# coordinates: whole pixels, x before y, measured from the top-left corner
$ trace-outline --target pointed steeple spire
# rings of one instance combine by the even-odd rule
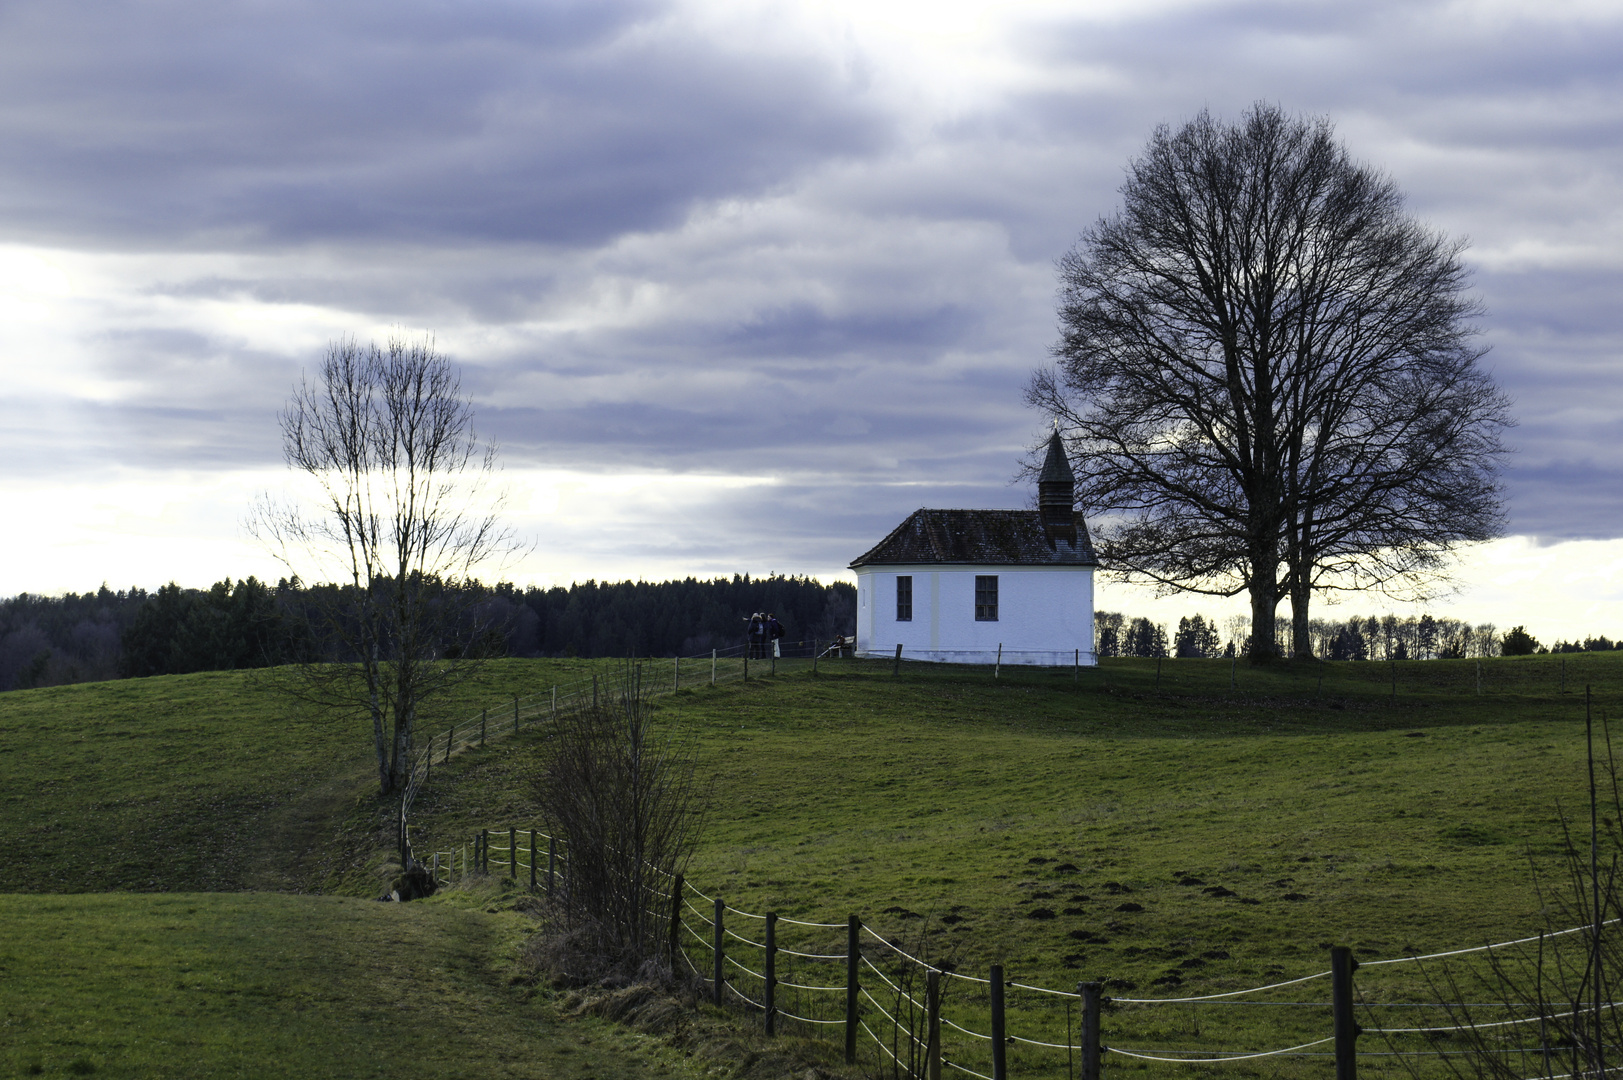
[[[1068,507],[1074,491],[1074,473],[1069,464],[1056,423],[1056,428],[1048,441],[1045,461],[1039,477],[1039,484],[1059,483],[1072,486],[1071,490],[1066,492]]]
[[[1059,539],[1074,544],[1076,540],[1074,505],[1075,477],[1067,456],[1056,422],[1055,429],[1048,442],[1045,460],[1038,478],[1038,510],[1045,531],[1051,543]]]

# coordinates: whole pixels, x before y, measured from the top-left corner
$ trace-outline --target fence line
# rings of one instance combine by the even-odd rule
[[[1212,1066],[1284,1056],[1311,1057],[1354,1054],[1356,1035],[1428,1035],[1472,1029],[1512,1027],[1574,1015],[1563,1011],[1474,1024],[1389,1028],[1370,1026],[1269,1050],[1155,1049],[1105,1043],[1096,1018],[1099,1003],[1141,1008],[1192,1004],[1351,1008],[1353,968],[1458,956],[1538,942],[1538,937],[1520,938],[1422,956],[1353,963],[1348,950],[1333,949],[1331,970],[1233,991],[1163,998],[1106,997],[1097,984],[1079,984],[1074,992],[1006,978],[998,966],[985,979],[931,964],[853,916],[844,923],[799,920],[741,909],[702,892],[679,877],[682,894],[663,893],[666,903],[645,903],[649,915],[671,922],[673,936],[686,930],[680,961],[724,999],[729,993],[751,1011],[782,1021],[805,1024],[810,1035],[829,1027],[844,1027],[848,1054],[865,1041],[853,1037],[865,1033],[898,1068],[915,1069],[922,1056],[966,1075],[1008,1080],[1007,1048],[1027,1047],[1032,1052],[1064,1052],[1067,1071],[1074,1056],[1113,1054],[1146,1062]],[[689,913],[712,932],[716,921],[689,897],[705,898],[716,911],[799,928],[814,940],[823,932],[846,929],[852,944],[866,937],[885,946],[892,971],[858,951],[820,952],[769,939],[772,946],[722,926],[720,936],[700,932],[686,921]],[[461,873],[496,872],[521,877],[534,865],[524,858],[535,841],[545,840],[556,854],[548,861],[554,873],[566,873],[567,844],[538,830],[510,828],[475,833]],[[1058,1017],[1040,1010],[1005,1007],[1001,987],[1048,996],[1066,1003],[1064,1042],[1045,1036]],[[1333,982],[1329,1001],[1251,1001],[1238,998],[1328,978]],[[809,980],[793,969],[774,971],[774,959],[844,966],[847,977],[843,985]],[[958,1002],[950,1013],[935,990],[920,997],[918,977],[958,979],[977,998]],[[1528,1008],[1513,1002],[1395,1002],[1390,1005],[1360,1001],[1365,1008]],[[735,975],[723,974],[719,987],[705,971],[736,972],[766,987],[760,999],[731,984]],[[1397,1049],[1360,1056],[1438,1057],[1466,1051],[1433,1049],[1406,1052]],[[446,883],[459,879],[451,853],[436,852],[435,863]],[[1085,1019],[1080,1032],[1072,1032],[1069,1008],[1080,1001]],[[925,1041],[926,1030],[955,1033],[955,1043]],[[1544,934],[1545,941],[1594,929],[1588,925]],[[963,1064],[989,1057],[987,1073]],[[1314,1053],[1313,1048],[1336,1043],[1336,1054]],[[847,996],[841,1016],[830,995]],[[864,986],[859,973],[865,969],[878,981]],[[1006,1028],[1011,1014],[1025,1034]],[[874,1028],[875,1023],[892,1034],[889,1044]],[[906,1047],[907,1063],[898,1057],[893,1045]],[[989,1020],[993,1035],[976,1028]]]
[[[1592,931],[1591,925],[1433,954],[1354,962],[1348,949],[1333,949],[1331,969],[1259,986],[1209,994],[1156,998],[1106,997],[1098,983],[1079,984],[1073,992],[1005,978],[998,965],[984,979],[930,963],[851,916],[846,922],[820,922],[738,909],[663,871],[671,885],[650,885],[645,909],[654,919],[669,919],[671,948],[720,1002],[729,991],[750,1009],[766,1014],[769,1034],[779,1019],[808,1025],[808,1034],[833,1025],[844,1028],[846,1059],[851,1063],[865,1032],[897,1066],[910,1069],[868,1023],[889,1024],[894,1046],[905,1037],[909,1061],[916,1063],[920,1049],[937,1073],[942,1065],[969,1076],[1008,1080],[1008,1047],[1030,1047],[1032,1052],[1063,1051],[1068,1072],[1073,1055],[1082,1054],[1084,1077],[1098,1077],[1097,1062],[1105,1052],[1153,1062],[1214,1065],[1288,1055],[1312,1057],[1311,1048],[1334,1042],[1337,1061],[1355,1060],[1357,1035],[1427,1035],[1485,1027],[1510,1027],[1572,1015],[1559,1013],[1448,1027],[1360,1028],[1351,1022],[1353,970],[1451,958]],[[1332,1006],[1336,1014],[1334,1034],[1270,1051],[1147,1049],[1105,1045],[1098,1020],[1100,1004],[1148,1008],[1171,1005]],[[668,688],[642,684],[642,671],[618,684],[601,675],[558,686],[468,718],[431,737],[415,761],[400,815],[403,836],[413,798],[431,775],[433,765],[490,740],[518,734],[524,726],[637,694],[646,698],[681,688],[683,661],[711,661],[703,677],[712,683],[748,677],[749,663],[786,659],[754,656],[743,646],[698,657],[674,658]],[[527,881],[534,892],[568,889],[568,841],[534,829],[479,830],[468,844],[432,853],[432,873],[442,884],[493,871]],[[1065,1042],[1033,1037],[1057,1020],[1052,1011],[1006,1006],[1004,988],[1038,994],[1065,1004]],[[1331,1000],[1315,1002],[1239,1000],[1245,997],[1329,978]],[[845,984],[825,985],[792,969],[795,961],[845,965]],[[718,926],[721,912],[767,922],[767,944]],[[895,979],[857,947],[863,934],[886,947]],[[972,998],[953,1001],[954,1016],[945,1012],[939,988],[944,978],[961,984]],[[810,933],[800,949],[773,939],[773,923]],[[728,967],[766,986],[760,1002],[733,985]],[[833,930],[850,934],[845,952],[814,951]],[[761,953],[763,973],[729,952],[751,949]],[[1460,1051],[1395,1051],[1385,1056],[1436,1056]],[[1071,1032],[1070,1009],[1082,1003],[1081,1032]],[[1458,1007],[1461,1003],[1398,1003],[1391,1007]],[[714,936],[695,931],[683,915],[690,911]],[[1006,1026],[1011,1012],[1030,1034],[1010,1033]],[[927,979],[930,989],[921,1005],[917,996],[917,978]],[[692,903],[689,894],[715,906],[716,918]],[[861,985],[864,966],[884,985]],[[964,1037],[948,1043],[933,1033],[949,1031]],[[1472,1003],[1478,1007],[1526,1008],[1507,1003]],[[832,993],[846,996],[842,1011],[827,997]],[[960,1062],[984,1060],[988,1074]],[[888,1010],[874,991],[894,995]],[[781,974],[774,967],[777,957],[790,958]],[[990,1020],[991,1035],[970,1026]],[[722,670],[721,661],[737,662],[733,670]],[[694,950],[709,960],[696,964]]]
[[[422,785],[430,779],[434,764],[446,764],[452,756],[495,739],[519,733],[524,724],[583,708],[589,700],[594,705],[607,698],[612,680],[608,673],[554,686],[530,696],[514,696],[510,704],[483,709],[443,731],[432,731],[426,744],[412,748],[400,823],[404,835],[412,805]],[[639,691],[645,698],[679,690],[684,684],[683,665],[688,664],[689,676],[709,685],[748,679],[752,661],[762,674],[775,674],[779,663],[810,662],[814,671],[819,661],[831,657],[855,657],[855,639],[841,637],[832,641],[812,640],[753,643],[713,649],[707,654],[671,657],[671,678],[668,686],[658,677],[642,683],[642,672],[654,673],[663,660],[637,660]],[[1071,657],[1070,662],[1056,662],[1045,667],[1096,666],[1096,654],[1080,649],[1015,649],[996,646],[997,655]],[[981,646],[924,651],[929,652],[992,655],[993,650]],[[899,644],[893,657],[887,652],[885,658],[900,661],[904,650]]]

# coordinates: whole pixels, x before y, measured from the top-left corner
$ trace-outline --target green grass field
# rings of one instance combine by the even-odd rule
[[[543,1000],[511,981],[513,955],[531,923],[509,912],[491,913],[454,902],[390,905],[349,898],[242,893],[112,894],[0,895],[0,1075],[196,1078],[338,1078],[415,1076],[531,1078],[654,1077],[691,1074],[655,1041],[599,1022],[560,1023]]]
[[[855,912],[885,936],[981,976],[993,962],[1022,982],[1067,989],[1083,977],[1107,979],[1115,996],[1159,997],[1234,989],[1324,970],[1330,943],[1348,943],[1366,960],[1514,937],[1541,928],[1527,863],[1554,854],[1558,806],[1584,808],[1583,686],[1594,684],[1596,713],[1615,717],[1623,700],[1623,654],[1547,657],[1396,665],[1368,664],[1298,665],[1258,672],[1216,661],[1110,661],[1097,672],[967,669],[847,661],[714,688],[698,685],[659,699],[660,723],[695,749],[716,795],[690,881],[741,909],[834,923]],[[457,954],[497,970],[503,918],[446,900],[401,907],[292,896],[44,896],[48,893],[264,889],[375,896],[388,860],[387,808],[372,795],[366,733],[295,709],[244,675],[226,673],[28,691],[0,696],[0,843],[9,867],[5,903],[5,1015],[30,1017],[7,1064],[65,1069],[77,1025],[26,1007],[63,965],[32,943],[62,939],[70,925],[160,924],[171,900],[218,914],[197,920],[198,947],[247,987],[252,937],[230,927],[252,917],[286,920],[285,938],[331,933],[411,936],[487,935]],[[412,835],[419,852],[463,844],[476,828],[531,825],[535,730],[459,757],[436,773],[416,805]],[[1106,1022],[1121,1046],[1265,1048],[1319,1027],[1321,1011],[1184,1007],[1117,1010]],[[578,677],[583,663],[502,661],[426,726]],[[110,1032],[164,1028],[162,996],[64,976],[94,1001],[134,1010]],[[1411,968],[1369,969],[1358,985],[1374,999],[1399,1002],[1427,996]],[[332,1015],[308,1037],[344,1041],[346,1026],[379,1007],[357,991],[354,1016]],[[1227,1066],[1224,1074],[1305,1076],[1328,1066],[1311,1058],[1291,1065]],[[1020,1049],[1012,1060],[1029,1074],[1064,1075],[1064,1058]],[[1016,990],[1010,1006],[1063,1033],[1063,1014]],[[229,1015],[206,1012],[196,1038],[229,1043]],[[785,930],[784,943],[813,953],[843,942]],[[127,943],[129,954],[166,947],[155,929]],[[542,1008],[502,998],[500,986],[480,1009]],[[189,1075],[143,1063],[126,1075]],[[966,1017],[983,1008],[971,990],[959,990]],[[275,962],[298,968],[296,949]]]
[[[1367,961],[1501,940],[1541,929],[1528,860],[1553,858],[1559,836],[1558,805],[1584,810],[1583,685],[1594,683],[1597,715],[1617,713],[1623,656],[1561,657],[1398,664],[1395,702],[1387,664],[1345,664],[1253,671],[1216,661],[1119,661],[1094,672],[965,669],[903,664],[899,679],[882,663],[824,664],[815,680],[800,668],[742,686],[688,689],[659,703],[670,731],[691,742],[715,784],[715,804],[689,880],[737,908],[832,923],[854,912],[887,937],[983,976],[997,962],[1016,980],[1068,990],[1082,977],[1104,979],[1116,996],[1161,997],[1238,989],[1325,970],[1331,944],[1349,944]],[[418,806],[423,849],[464,843],[478,827],[529,823],[525,747],[512,744],[471,756]],[[1225,1044],[1259,1049],[1317,1037],[1324,1010],[1274,1011],[1211,1007],[1123,1011],[1117,1033],[1161,1048],[1209,1045],[1219,1016]],[[1373,1001],[1412,1002],[1433,997],[1413,967],[1368,971],[1359,986]],[[785,931],[785,943],[808,952],[841,952],[844,935]],[[840,973],[809,966],[810,982],[840,983]],[[733,928],[749,936],[760,924],[735,917]],[[1065,1017],[1048,1010],[1049,1035]]]
[[[284,890],[376,895],[376,866],[388,852],[375,833],[389,806],[377,798],[369,725],[362,719],[333,720],[274,691],[259,672],[221,672],[58,687],[0,694],[0,850],[8,853],[4,889],[18,892]],[[426,709],[419,725],[428,732],[508,700],[611,668],[613,663],[588,661],[500,661],[485,667],[478,679]]]

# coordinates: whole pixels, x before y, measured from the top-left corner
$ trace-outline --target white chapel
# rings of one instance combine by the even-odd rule
[[[849,564],[858,580],[857,653],[868,657],[893,656],[898,645],[907,659],[984,664],[1000,658],[1004,664],[1063,665],[1095,663],[1093,628],[1093,576],[1097,562],[1083,516],[1074,509],[1074,477],[1057,431],[1050,439],[1038,483],[1037,510],[917,510],[873,548]]]

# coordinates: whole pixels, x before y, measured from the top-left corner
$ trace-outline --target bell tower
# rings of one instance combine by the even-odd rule
[[[1075,545],[1077,539],[1074,509],[1074,496],[1075,480],[1057,426],[1048,442],[1045,461],[1038,477],[1038,509],[1045,533],[1051,544],[1059,540]]]

